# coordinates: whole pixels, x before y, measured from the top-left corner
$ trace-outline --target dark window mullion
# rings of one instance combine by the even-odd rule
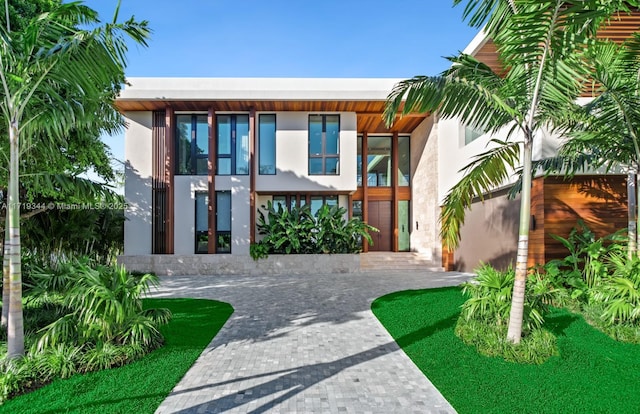
[[[237,126],[237,120],[236,115],[231,115],[231,144],[230,148],[231,168],[231,175],[236,175],[236,140],[237,134],[236,130]]]
[[[326,163],[325,159],[326,155],[326,115],[323,115],[322,118],[322,151],[321,155],[322,161],[322,174],[326,176]]]
[[[197,139],[196,135],[197,125],[197,116],[192,114],[191,119],[191,144],[190,148],[191,154],[191,163],[190,167],[191,175],[196,175],[197,171],[197,144],[196,139]]]

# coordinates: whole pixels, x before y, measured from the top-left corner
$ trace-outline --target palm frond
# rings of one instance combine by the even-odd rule
[[[475,199],[484,200],[484,195],[504,185],[509,176],[515,169],[520,158],[520,143],[506,142],[495,140],[491,141],[499,146],[489,150],[479,155],[468,165],[463,170],[465,175],[448,193],[443,204],[441,214],[441,235],[444,245],[449,249],[455,249],[459,241],[461,227],[464,222],[465,215]]]

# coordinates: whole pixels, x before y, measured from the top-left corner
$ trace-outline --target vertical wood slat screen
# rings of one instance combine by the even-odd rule
[[[166,132],[165,123],[165,111],[153,111],[152,138],[152,221],[152,242],[153,254],[167,254],[166,231],[167,198],[166,195],[167,186],[166,155],[165,136]]]

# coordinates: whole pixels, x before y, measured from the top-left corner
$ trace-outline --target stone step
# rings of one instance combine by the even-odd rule
[[[382,271],[395,270],[401,271],[406,270],[426,270],[439,271],[443,270],[439,263],[434,263],[430,257],[413,252],[399,252],[395,253],[389,252],[369,252],[360,255],[360,268],[364,271],[374,271],[378,270]]]

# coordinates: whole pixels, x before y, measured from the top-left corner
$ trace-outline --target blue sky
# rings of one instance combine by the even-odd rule
[[[453,7],[453,0],[381,0],[375,1],[347,0],[295,1],[287,0],[122,0],[120,19],[134,16],[140,20],[148,20],[153,31],[148,48],[130,47],[127,76],[134,77],[376,77],[407,78],[417,75],[435,75],[449,66],[442,57],[456,54],[466,46],[478,31],[462,22],[463,6]],[[118,0],[86,0],[85,4],[98,11],[103,20],[110,21]],[[123,137],[104,137],[116,158],[123,159]]]

